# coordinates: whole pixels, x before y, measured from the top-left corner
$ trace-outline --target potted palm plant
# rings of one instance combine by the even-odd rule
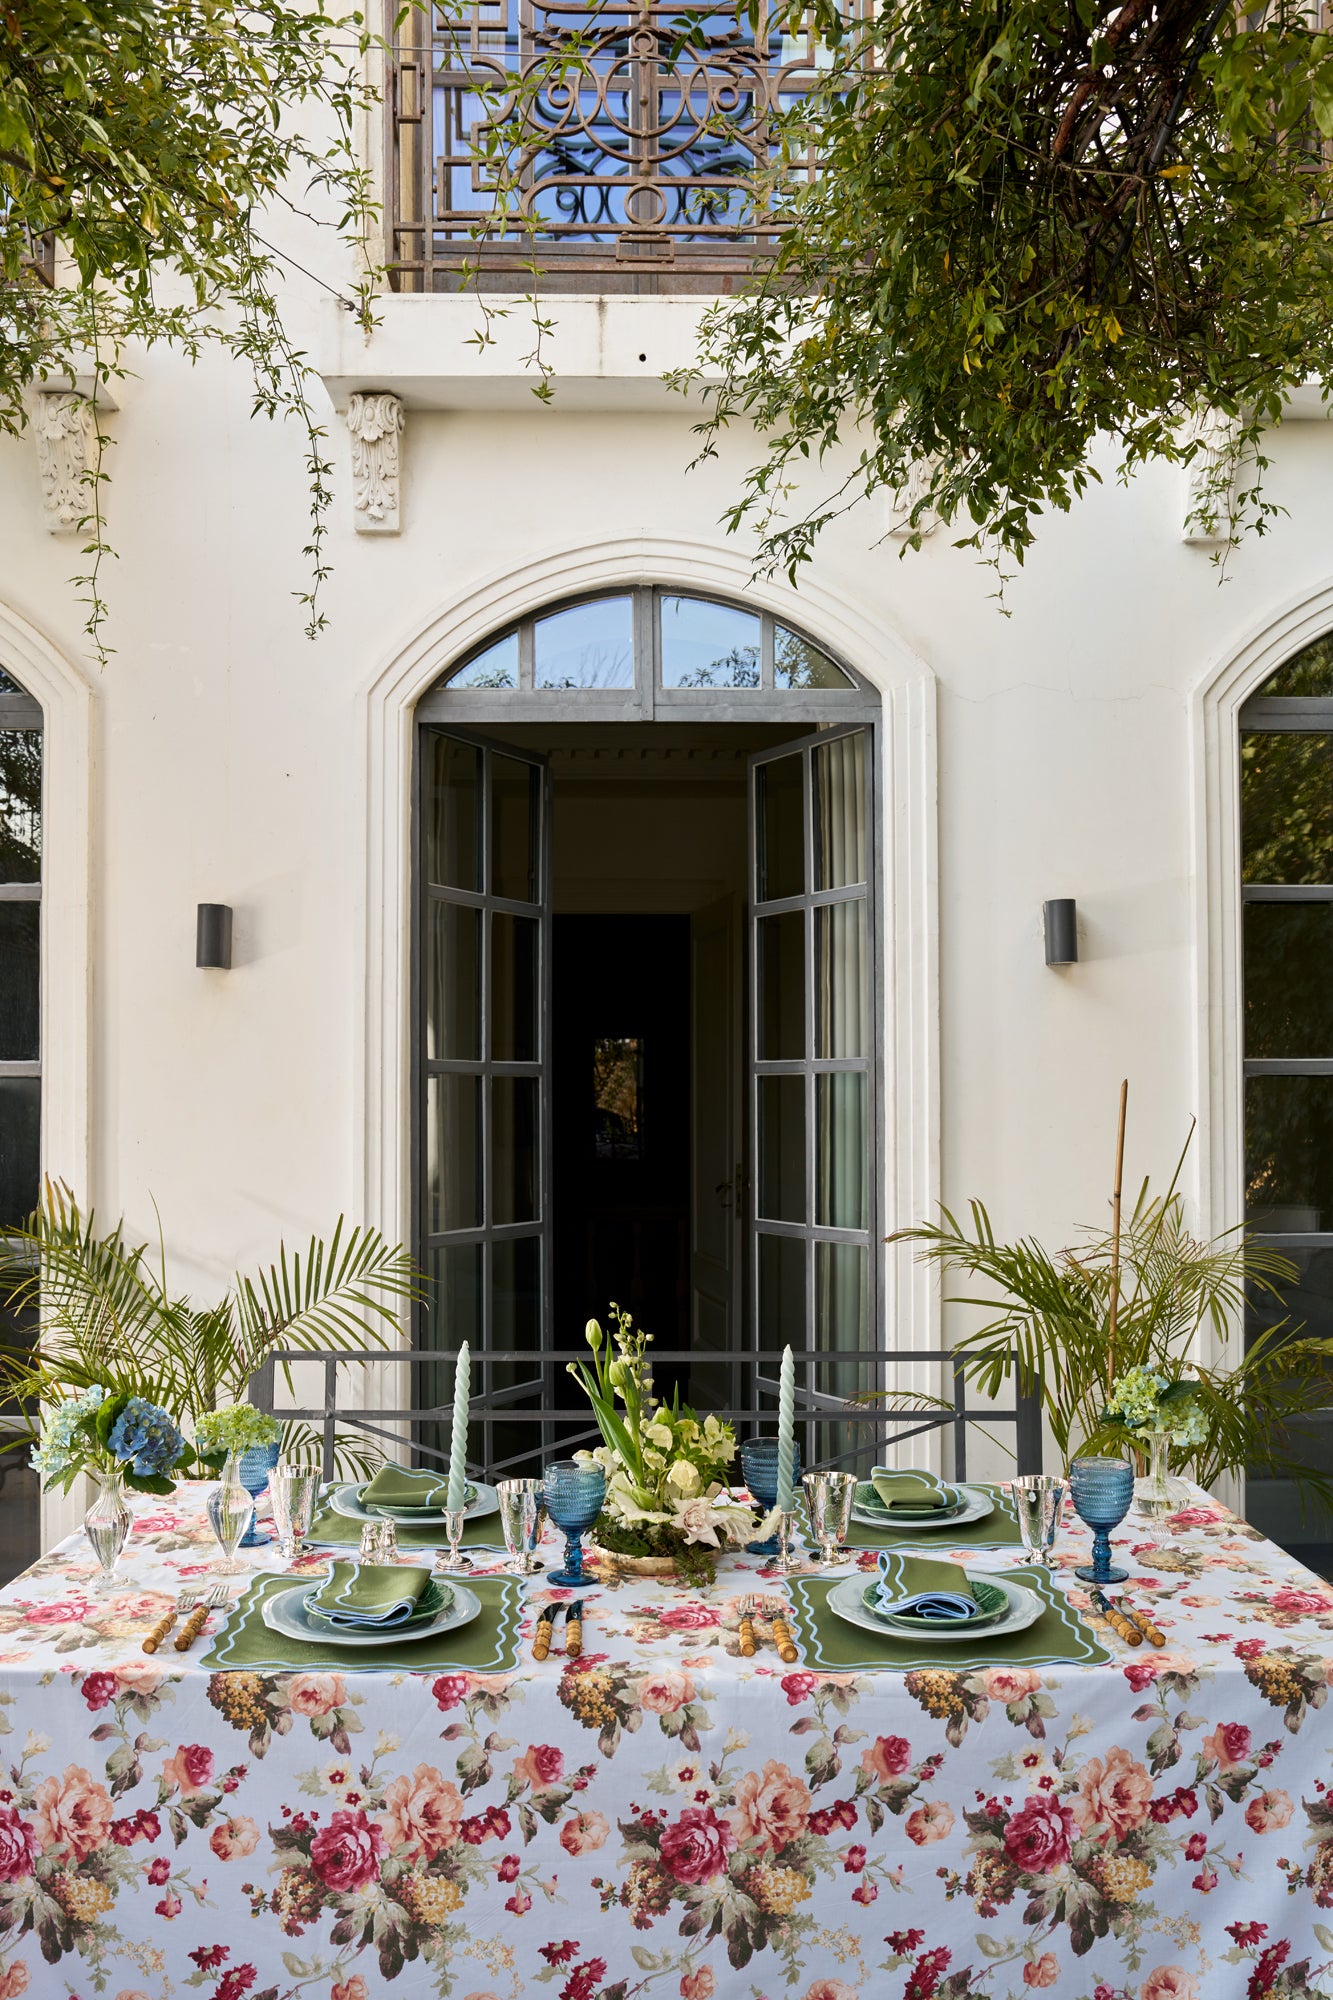
[[[1126,1217],[1120,1203],[1124,1130],[1123,1094],[1111,1228],[1085,1230],[1074,1244],[1053,1253],[1031,1236],[1001,1243],[980,1200],[969,1204],[970,1227],[945,1208],[939,1222],[903,1230],[888,1240],[918,1243],[922,1255],[969,1281],[950,1301],[983,1309],[986,1322],[959,1338],[954,1348],[969,1379],[992,1397],[1016,1370],[1024,1385],[1038,1387],[1050,1433],[1065,1464],[1079,1452],[1131,1449],[1152,1462],[1154,1486],[1171,1471],[1189,1471],[1205,1488],[1227,1473],[1251,1472],[1294,1481],[1305,1496],[1333,1502],[1333,1480],[1293,1454],[1286,1441],[1290,1424],[1327,1403],[1333,1340],[1304,1338],[1286,1319],[1252,1337],[1233,1362],[1212,1366],[1199,1356],[1200,1334],[1207,1329],[1217,1349],[1225,1348],[1242,1320],[1247,1292],[1278,1297],[1298,1273],[1287,1258],[1251,1242],[1243,1226],[1205,1242],[1188,1231],[1179,1183],[1194,1125],[1164,1195],[1153,1195],[1146,1180]]]
[[[352,1356],[385,1346],[397,1329],[401,1303],[417,1294],[418,1277],[408,1253],[373,1229],[349,1228],[340,1217],[330,1236],[293,1253],[280,1245],[276,1260],[252,1275],[238,1274],[219,1301],[201,1306],[169,1285],[164,1251],[130,1241],[121,1222],[105,1233],[65,1186],[48,1182],[40,1206],[24,1228],[8,1233],[9,1264],[0,1275],[0,1293],[11,1312],[34,1329],[33,1345],[0,1348],[0,1394],[18,1408],[27,1428],[13,1433],[4,1450],[32,1441],[41,1453],[44,1419],[82,1397],[107,1410],[137,1398],[170,1417],[200,1443],[200,1452],[187,1451],[179,1463],[205,1469],[210,1455],[208,1414],[245,1401],[253,1377],[275,1352],[339,1351]],[[313,1457],[320,1436],[306,1426],[284,1425],[283,1448],[292,1457]],[[378,1460],[379,1453],[342,1435],[338,1456],[359,1471]],[[77,1449],[64,1455],[45,1483],[68,1485],[82,1467]],[[290,1363],[281,1364],[290,1391]]]

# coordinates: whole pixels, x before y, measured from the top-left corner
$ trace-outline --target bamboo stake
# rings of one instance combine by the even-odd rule
[[[1127,1107],[1128,1079],[1121,1084],[1112,1207],[1112,1224],[1111,1290],[1108,1323],[1108,1393],[1113,1389],[1115,1376],[1115,1345],[1117,1326],[1120,1271],[1120,1249],[1123,1164]]]

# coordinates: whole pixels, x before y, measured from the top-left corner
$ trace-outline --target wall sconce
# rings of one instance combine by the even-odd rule
[[[197,906],[196,966],[200,968],[230,969],[232,962],[232,907],[220,904],[202,903]]]
[[[1050,899],[1043,904],[1045,959],[1047,967],[1061,967],[1079,962],[1075,898]]]

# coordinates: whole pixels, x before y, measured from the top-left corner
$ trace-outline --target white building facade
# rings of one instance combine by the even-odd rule
[[[1130,1077],[1129,1182],[1166,1179],[1196,1117],[1183,1186],[1201,1232],[1255,1218],[1299,1253],[1311,1326],[1333,1240],[1333,1042],[1319,1047],[1317,1011],[1246,1031],[1244,983],[1318,966],[1333,875],[1317,841],[1267,898],[1243,895],[1242,738],[1292,735],[1327,789],[1333,713],[1317,671],[1276,697],[1305,708],[1241,712],[1289,662],[1333,630],[1333,429],[1311,397],[1269,439],[1276,525],[1226,554],[1189,538],[1189,482],[1169,466],[1100,485],[1049,523],[998,603],[995,573],[938,531],[903,557],[887,499],[867,501],[828,530],[798,583],[754,575],[752,546],[719,524],[757,445],[738,431],[694,470],[698,411],[661,381],[692,358],[698,313],[750,255],[644,210],[583,211],[544,249],[554,401],[534,399],[526,277],[494,258],[485,295],[511,309],[479,350],[477,300],[456,288],[457,240],[412,220],[426,172],[440,213],[453,140],[426,166],[392,138],[412,111],[399,81],[389,106],[387,252],[401,267],[369,338],[338,303],[354,264],[336,237],[294,232],[286,302],[294,337],[317,368],[336,486],[323,636],[302,636],[308,500],[295,432],[252,418],[247,380],[224,360],[136,355],[103,420],[110,438],[107,662],[92,657],[76,587],[80,545],[60,511],[56,404],[34,397],[34,428],[0,444],[0,658],[11,883],[0,885],[10,1018],[0,1061],[0,1183],[12,1222],[49,1173],[147,1239],[160,1223],[179,1275],[198,1295],[343,1213],[414,1245],[436,1290],[417,1335],[433,1344],[569,1345],[612,1288],[668,1344],[713,1357],[758,1345],[936,1350],[966,1317],[888,1233],[981,1196],[999,1231],[1059,1243],[1107,1214],[1119,1080]],[[197,905],[235,911],[231,969],[196,968]],[[1077,900],[1079,962],[1046,966],[1042,902]],[[14,1472],[4,1496],[19,1552],[33,1496]],[[1295,1547],[1331,1538],[1256,1494]]]

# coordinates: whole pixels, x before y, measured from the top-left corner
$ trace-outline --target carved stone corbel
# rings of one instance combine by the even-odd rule
[[[353,514],[355,531],[360,534],[396,534],[400,531],[401,439],[405,422],[403,402],[389,392],[354,392],[348,400],[347,423],[352,442]]]
[[[1214,410],[1202,411],[1189,427],[1186,438],[1199,440],[1200,448],[1184,469],[1184,491],[1181,539],[1189,545],[1219,547],[1232,540],[1232,516],[1235,494],[1235,443],[1238,427],[1235,421]]]
[[[90,480],[95,458],[95,432],[93,407],[86,396],[71,389],[43,391],[37,395],[34,421],[44,525],[51,534],[71,534],[94,512],[94,500]]]
[[[932,458],[915,460],[903,484],[889,492],[889,522],[888,533],[894,540],[905,541],[915,533],[928,538],[940,525],[940,518],[931,507],[923,511],[914,525],[910,516],[927,491],[935,468]]]

